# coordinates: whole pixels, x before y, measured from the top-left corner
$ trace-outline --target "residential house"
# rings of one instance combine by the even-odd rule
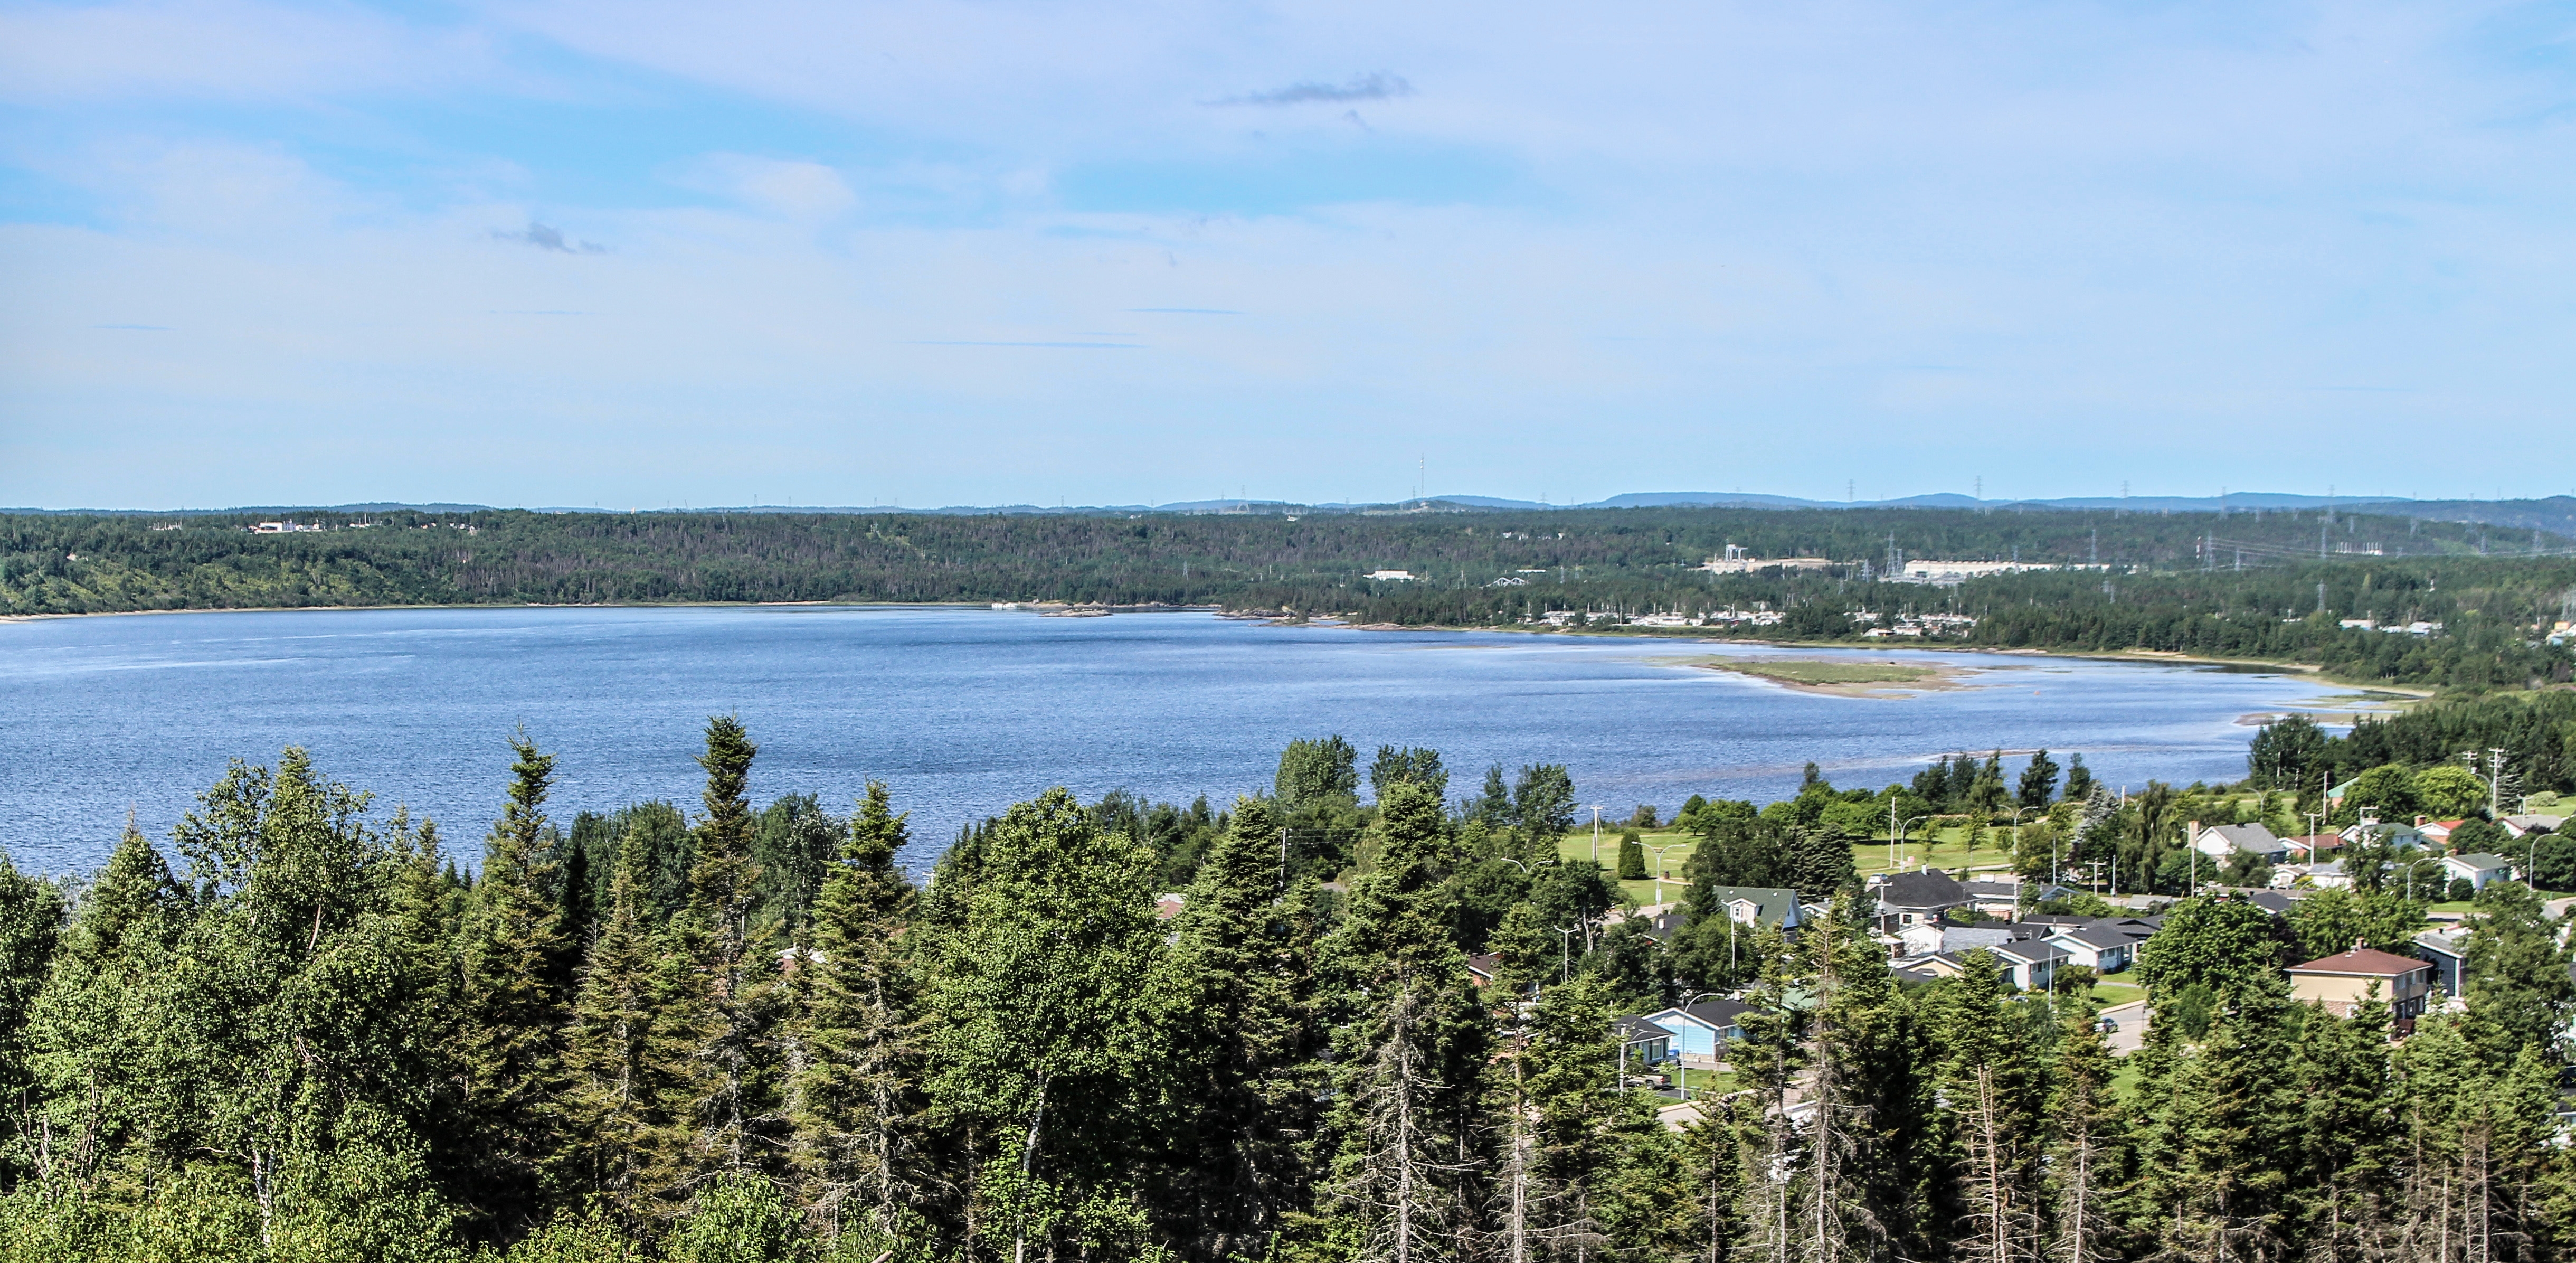
[[[2306,865],[2302,875],[2312,887],[2323,889],[2349,889],[2352,885],[2350,877],[2345,870],[2345,862],[2339,859]]]
[[[1685,1067],[1709,1068],[1722,1062],[1725,1044],[1743,1038],[1738,1020],[1748,1007],[1733,1000],[1708,999],[1683,1007],[1668,1008],[1642,1015],[1642,1019],[1668,1032],[1670,1054],[1677,1057]]]
[[[2566,821],[2564,816],[2537,814],[2517,814],[2500,817],[2497,822],[2511,837],[2519,839],[2535,832],[2557,833]]]
[[[1707,887],[1702,894],[1703,907],[1723,908],[1727,917],[1742,926],[1770,925],[1785,930],[1795,930],[1802,924],[1803,911],[1794,888]]]
[[[2247,892],[2243,898],[2275,916],[2285,916],[2297,905],[2298,896],[2278,890],[2267,889]]]
[[[2419,849],[2427,845],[2428,840],[2423,831],[2411,825],[2366,819],[2339,832],[2348,846],[2367,840],[2377,840],[2397,850]]]
[[[2434,964],[2357,945],[2343,952],[2289,967],[2292,1000],[2302,1003],[2316,1001],[2338,1016],[2348,1016],[2372,994],[2389,1005],[2395,1017],[2408,1023],[2424,1012],[2435,974]]]
[[[2266,863],[2282,863],[2289,857],[2287,843],[2261,823],[2213,825],[2200,829],[2191,842],[2196,849],[2223,865],[2238,855],[2250,855]]]
[[[1943,912],[1969,905],[1970,899],[1960,883],[1939,869],[1925,869],[1875,879],[1869,892],[1876,897],[1877,913],[1886,929],[1938,920]]]
[[[2441,846],[2448,846],[2454,830],[2464,823],[2464,819],[2436,820],[2420,815],[2415,818],[2415,827],[2424,837]]]
[[[1472,985],[1481,987],[1493,984],[1501,965],[1499,953],[1486,953],[1468,957],[1466,964]]]
[[[1649,1066],[1660,1064],[1668,1060],[1673,1032],[1646,1017],[1628,1016],[1617,1018],[1613,1023],[1613,1031],[1619,1040],[1623,1064]]]
[[[2043,940],[2067,953],[2067,964],[2094,969],[2099,974],[2109,974],[2125,969],[2133,962],[2139,941],[2116,927],[2107,925],[2087,925],[2062,929]]]
[[[2449,880],[2467,880],[2474,890],[2482,890],[2494,882],[2510,880],[2512,875],[2510,863],[2498,855],[2486,853],[2446,856],[2440,862],[2440,867]]]
[[[2322,861],[2345,846],[2345,840],[2336,834],[2322,833],[2284,839],[2284,844],[2292,861],[2302,863],[2310,863]]]
[[[2433,983],[2446,994],[2456,997],[2462,994],[2465,976],[2466,929],[2456,928],[2445,930],[2427,930],[2414,935],[2413,942],[2418,956],[2434,967]]]
[[[1985,951],[2013,986],[2025,991],[2044,991],[2052,986],[2056,969],[2070,960],[2069,952],[2045,940],[2025,939],[1996,945],[1969,948],[1969,952]],[[1967,972],[1968,953],[1943,952],[1910,964],[1916,968],[1945,977],[1955,977]]]
[[[1985,915],[2010,921],[2020,912],[2021,887],[2017,881],[2005,880],[1965,880],[1958,883],[1970,905]]]

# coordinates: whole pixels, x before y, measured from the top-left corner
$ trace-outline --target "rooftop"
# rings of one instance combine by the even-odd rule
[[[2431,968],[2427,962],[2365,947],[2357,946],[2344,952],[2289,967],[2288,973],[2339,976],[2395,977]]]

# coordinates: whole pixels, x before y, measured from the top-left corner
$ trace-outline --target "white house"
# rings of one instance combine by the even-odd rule
[[[2191,844],[2199,851],[2223,864],[2239,854],[2253,855],[2267,863],[2279,863],[2288,859],[2289,845],[2261,823],[2210,826],[2200,830]]]
[[[2482,890],[2494,882],[2511,879],[2510,863],[2500,856],[2484,853],[2443,857],[2439,865],[2449,879],[2469,881],[2473,890]]]
[[[1416,577],[1406,570],[1398,569],[1381,569],[1370,572],[1366,577],[1371,580],[1386,581],[1413,581]]]
[[[2065,928],[2043,941],[2066,953],[2068,965],[2088,967],[2102,974],[2109,974],[2126,968],[2133,961],[2138,940],[2115,928],[2107,926],[2081,926]]]
[[[2012,985],[2024,991],[2044,991],[2052,986],[2056,967],[2069,961],[2069,952],[2044,940],[2026,939],[2003,944],[1970,949],[1987,952]],[[1958,976],[1967,970],[1967,954],[1944,951],[1921,962],[1924,968],[1940,976]]]
[[[2348,889],[2353,885],[2350,877],[2345,871],[2345,861],[2337,859],[2306,866],[2304,875],[2312,887],[2322,889]]]

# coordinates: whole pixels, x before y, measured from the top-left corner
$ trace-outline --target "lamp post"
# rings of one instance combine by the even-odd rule
[[[1582,930],[1581,925],[1560,927],[1555,931],[1560,934],[1561,956],[1561,982],[1570,981],[1570,955],[1569,936]]]
[[[1894,874],[1897,864],[1901,858],[1904,831],[1910,828],[1912,824],[1935,818],[1934,814],[1928,813],[1907,819],[1899,827],[1896,838],[1892,840],[1890,874]]]
[[[1655,854],[1655,867],[1653,875],[1654,887],[1654,902],[1660,905],[1663,901],[1661,895],[1662,876],[1661,855],[1672,848],[1693,844],[1677,842],[1648,848]]]
[[[2442,857],[2426,857],[2411,862],[2406,865],[2406,899],[2412,903],[2412,873],[2420,866],[2427,863],[2439,863]]]
[[[1601,818],[1600,814],[1603,809],[1603,805],[1596,804],[1591,806],[1594,816],[1594,825],[1591,855],[1593,863],[1598,867],[1598,856],[1601,828]]]

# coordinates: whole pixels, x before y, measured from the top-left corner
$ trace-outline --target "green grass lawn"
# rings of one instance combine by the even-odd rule
[[[1692,1068],[1683,1070],[1676,1082],[1686,1086],[1691,1099],[1696,1100],[1706,1096],[1720,1095],[1735,1090],[1737,1077],[1733,1070],[1723,1071]]]
[[[2097,1004],[2104,1009],[2145,999],[2147,994],[2144,987],[2123,983],[2098,981],[2092,986],[2091,995]]]

